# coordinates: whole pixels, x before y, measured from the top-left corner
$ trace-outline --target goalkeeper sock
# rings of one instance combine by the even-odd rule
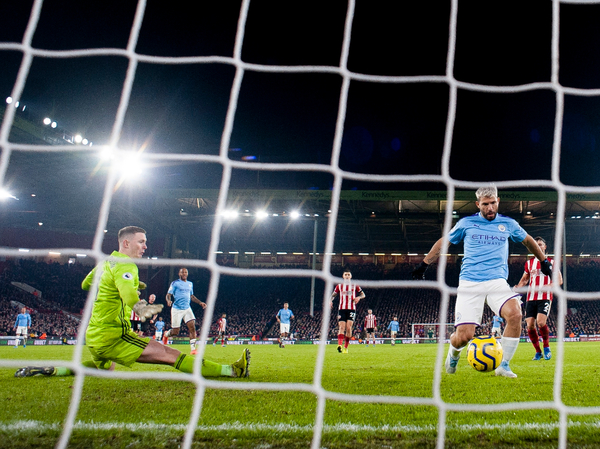
[[[535,328],[533,329],[528,329],[528,335],[531,341],[531,342],[535,349],[537,353],[541,353],[541,350],[539,344],[539,339],[537,330]]]
[[[74,372],[68,368],[64,367],[55,367],[54,371],[52,375],[54,376],[61,377],[70,376],[74,375]]]
[[[510,361],[514,355],[519,344],[520,338],[516,338],[503,336],[501,340],[501,344],[503,349],[503,361]]]
[[[545,347],[549,347],[549,328],[547,324],[542,327],[539,328],[539,332],[543,340],[543,346]]]
[[[231,365],[221,365],[221,364],[203,359],[201,370],[202,377],[217,377],[224,376],[231,377],[233,374],[233,369]],[[193,373],[194,357],[181,353],[178,357],[174,367],[178,370],[189,374]]]

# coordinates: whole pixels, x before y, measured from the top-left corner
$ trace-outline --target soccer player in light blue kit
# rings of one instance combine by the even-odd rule
[[[391,345],[394,346],[396,342],[396,336],[398,331],[399,333],[399,322],[397,321],[397,317],[394,316],[392,321],[389,324],[387,330],[391,331],[390,332],[391,341]]]
[[[155,340],[161,342],[162,340],[163,332],[165,324],[162,317],[159,317],[157,321],[155,323]]]
[[[509,239],[523,243],[527,248],[541,263],[541,270],[548,275],[552,275],[552,266],[533,238],[512,218],[498,214],[499,196],[494,184],[476,190],[476,204],[480,212],[474,215],[460,219],[448,235],[448,241],[454,245],[464,240],[464,257],[460,272],[455,311],[455,332],[451,335],[449,351],[445,363],[446,373],[455,374],[461,351],[474,336],[476,327],[480,325],[485,302],[496,315],[500,315],[506,322],[505,330],[501,342],[503,350],[503,361],[496,371],[496,376],[517,377],[511,370],[509,363],[517,349],[521,332],[522,315],[521,310],[520,295],[513,292],[507,282]],[[414,279],[423,279],[427,267],[438,258],[443,249],[443,239],[439,239],[433,246],[422,262],[412,273]]]
[[[504,321],[504,319],[497,315],[494,315],[492,320],[492,324],[491,335],[495,337],[500,337],[501,335],[501,325]]]
[[[18,348],[19,342],[19,336],[23,337],[23,347],[26,348],[28,329],[31,325],[31,317],[28,312],[26,307],[22,307],[21,312],[17,316],[14,327],[16,331],[15,344],[14,348]]]
[[[290,319],[294,318],[293,312],[288,308],[289,304],[287,302],[283,304],[283,309],[280,309],[276,316],[277,320],[280,324],[280,337],[278,340],[280,349],[285,347],[283,342],[285,337],[286,339],[289,335],[290,327]]]
[[[163,334],[163,344],[167,345],[169,336],[178,336],[182,320],[187,325],[190,336],[190,342],[191,350],[190,354],[195,355],[197,351],[196,346],[196,339],[195,316],[190,306],[192,300],[206,309],[206,304],[195,297],[193,293],[193,283],[187,280],[188,274],[188,269],[182,267],[179,271],[179,279],[172,282],[166,296],[167,305],[171,308],[171,329]]]

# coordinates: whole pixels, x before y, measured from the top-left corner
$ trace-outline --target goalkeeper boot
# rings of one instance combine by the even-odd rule
[[[543,348],[544,354],[544,359],[546,360],[550,360],[552,356],[551,351],[549,347],[545,347]]]
[[[537,352],[533,358],[532,360],[537,361],[537,360],[541,360],[542,358],[542,354],[541,352]]]
[[[249,377],[250,353],[249,349],[244,349],[242,356],[239,360],[232,364],[232,366],[238,378],[245,377]]]
[[[49,376],[53,375],[55,371],[55,367],[35,367],[29,366],[22,368],[18,369],[15,373],[15,377],[30,377],[38,375]]]
[[[509,361],[502,361],[501,365],[495,370],[495,372],[496,376],[500,376],[512,378],[516,378],[518,376],[514,373],[513,373],[509,365]]]

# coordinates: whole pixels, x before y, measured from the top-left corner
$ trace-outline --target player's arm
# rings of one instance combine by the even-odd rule
[[[412,273],[413,279],[424,279],[425,272],[428,268],[431,263],[435,262],[441,253],[443,248],[443,237],[436,241],[423,260]]]
[[[123,301],[129,308],[133,308],[133,306],[139,302],[138,289],[139,282],[137,266],[133,264],[116,264],[114,275],[115,285],[119,292],[119,294]]]
[[[336,287],[330,297],[330,307],[333,307],[333,303],[334,299],[338,296],[338,292],[336,291],[337,287]]]
[[[166,296],[166,302],[168,307],[171,307],[173,301],[172,300],[172,295],[171,293],[167,293]]]
[[[206,303],[201,301],[192,294],[191,296],[191,300],[196,303],[200,305],[204,310],[206,307]]]
[[[81,286],[83,290],[87,291],[91,288],[95,274],[95,267],[85,278],[82,282]]]
[[[530,280],[530,275],[529,273],[525,271],[519,282],[514,286],[514,290],[516,290],[528,284]]]
[[[281,311],[278,311],[277,315],[276,313],[276,318],[278,322],[282,322],[280,321],[280,317]]]
[[[355,304],[358,304],[360,300],[365,298],[365,294],[363,290],[360,290],[359,294],[355,296],[354,301]]]
[[[522,242],[527,248],[540,262],[541,267],[541,271],[546,275],[552,276],[552,264],[548,260],[545,255],[540,248],[536,241],[528,233],[526,237]]]

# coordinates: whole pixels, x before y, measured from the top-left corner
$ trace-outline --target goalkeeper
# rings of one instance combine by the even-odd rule
[[[520,295],[513,292],[506,280],[508,276],[508,251],[509,239],[518,242],[522,242],[527,248],[541,263],[541,270],[549,277],[552,273],[552,266],[536,242],[516,221],[511,218],[498,214],[499,197],[496,186],[492,185],[477,189],[476,196],[479,213],[460,219],[448,235],[448,241],[453,244],[457,244],[464,240],[464,258],[461,268],[455,308],[455,332],[451,335],[449,351],[445,363],[446,373],[455,374],[461,351],[474,336],[476,327],[480,326],[485,302],[498,315],[506,321],[505,329],[501,342],[503,350],[503,361],[496,371],[496,375],[513,378],[517,377],[510,368],[509,363],[517,349],[521,333],[521,323],[522,317]],[[443,249],[443,239],[439,239],[433,246],[422,262],[412,273],[414,279],[423,279],[426,270],[431,263],[435,261]]]
[[[149,337],[141,337],[132,331],[129,319],[130,308],[144,320],[151,317],[162,310],[163,305],[152,305],[138,299],[138,291],[140,284],[137,267],[131,259],[141,258],[146,250],[146,233],[144,229],[129,225],[118,232],[119,251],[113,251],[112,258],[117,259],[104,262],[98,291],[86,335],[86,342],[92,356],[92,362],[84,363],[84,366],[101,369],[114,369],[115,363],[129,367],[136,362],[169,365],[185,373],[193,373],[194,358],[168,346],[163,345]],[[223,365],[206,360],[202,362],[202,376],[207,377],[249,377],[250,350],[245,349],[240,360],[230,365]],[[57,367],[24,367],[15,372],[15,377],[28,377],[36,375],[73,375],[72,371],[67,368]],[[87,275],[82,284],[83,290],[90,290],[97,267]]]

